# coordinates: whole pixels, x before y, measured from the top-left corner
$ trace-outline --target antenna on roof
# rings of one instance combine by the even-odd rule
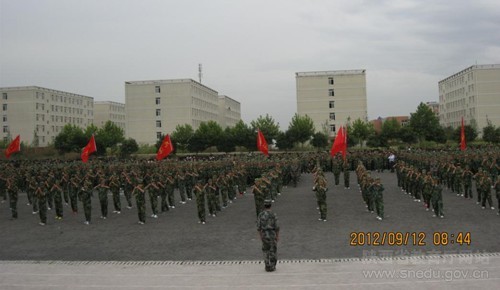
[[[199,67],[199,71],[198,75],[199,79],[199,83],[203,82],[202,81],[202,74],[203,76],[202,71],[202,65],[200,62]]]

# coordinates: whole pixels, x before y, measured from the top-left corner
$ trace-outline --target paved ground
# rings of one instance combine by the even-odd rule
[[[11,222],[8,202],[0,205],[0,289],[74,289],[76,285],[82,289],[215,288],[236,288],[240,289],[265,288],[282,289],[286,287],[297,289],[368,288],[384,289],[419,288],[491,288],[499,284],[500,268],[499,217],[496,210],[483,210],[472,200],[466,200],[444,191],[445,219],[433,218],[431,212],[425,211],[422,204],[413,201],[396,187],[395,174],[371,174],[381,177],[386,189],[384,193],[386,220],[380,221],[366,211],[353,177],[350,189],[332,185],[333,176],[329,174],[328,209],[328,222],[319,222],[312,188],[312,176],[304,175],[298,188],[286,188],[273,209],[278,213],[282,230],[278,251],[280,261],[277,273],[264,273],[261,261],[260,241],[256,237],[253,196],[249,195],[241,197],[215,218],[209,218],[207,225],[197,224],[195,202],[179,206],[156,219],[148,218],[146,225],[138,225],[136,209],[124,209],[121,215],[111,214],[107,220],[100,220],[97,199],[93,204],[93,223],[89,226],[83,225],[83,212],[73,216],[67,206],[63,221],[56,221],[51,211],[48,226],[38,226],[38,219],[25,204],[25,196],[20,196],[19,219]],[[407,246],[350,246],[352,232],[358,233],[416,233],[423,237],[424,246],[414,246],[411,234]],[[472,245],[449,244],[445,246],[434,246],[433,239],[434,232],[446,232],[450,236],[470,232]],[[383,277],[375,277],[371,270],[384,270]],[[438,275],[428,278],[419,275]]]

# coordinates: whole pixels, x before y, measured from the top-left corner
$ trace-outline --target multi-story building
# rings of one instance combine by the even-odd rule
[[[86,96],[34,86],[26,87],[8,87],[0,88],[2,112],[2,129],[0,137],[5,140],[21,134],[21,141],[34,146],[46,146],[52,142],[66,124],[73,124],[79,127],[84,128],[93,123],[93,98]]]
[[[488,65],[474,65],[442,80],[438,83],[439,93],[439,117],[440,123],[444,126],[450,126],[456,128],[461,126],[462,116],[465,124],[469,124],[476,125],[479,133],[481,134],[482,128],[486,127],[489,120],[494,126],[500,126],[500,64],[492,64]]]
[[[438,119],[439,117],[439,103],[437,102],[431,101],[433,102],[427,102],[425,103],[431,110],[436,116]]]
[[[126,127],[125,112],[125,104],[116,102],[108,101],[95,101],[94,104],[94,124],[99,127],[102,127],[108,121],[110,121],[119,127],[125,132]]]
[[[237,101],[229,97],[224,95],[219,95],[219,123],[223,128],[228,127],[233,127],[241,120],[241,116],[240,103]]]
[[[138,143],[147,144],[154,144],[162,134],[172,133],[178,125],[190,124],[196,131],[201,122],[206,122],[211,120],[219,122],[219,97],[218,92],[202,84],[191,79],[176,79],[174,80],[131,81],[125,82],[126,118],[126,130],[127,136],[135,139]]]
[[[308,115],[314,122],[316,131],[328,133],[331,137],[335,135],[339,127],[357,119],[367,122],[367,104],[366,81],[366,74],[365,70],[343,70],[338,71],[296,72],[297,101],[297,108],[299,116]]]
[[[396,120],[399,124],[402,127],[408,125],[410,118],[409,116],[389,116],[391,117],[386,117],[384,118],[380,117],[374,120],[370,121],[373,126],[374,130],[378,133],[379,133],[383,130],[382,129],[384,122],[391,120]]]

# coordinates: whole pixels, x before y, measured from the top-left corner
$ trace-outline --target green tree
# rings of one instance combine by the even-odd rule
[[[54,146],[60,153],[75,152],[80,152],[85,145],[87,144],[88,140],[85,135],[82,129],[72,124],[66,124],[63,128],[59,134],[55,138],[54,142]]]
[[[478,135],[476,131],[473,126],[469,125],[465,125],[464,128],[465,138],[467,143],[474,141],[477,137]],[[461,127],[457,127],[454,131],[453,137],[454,135],[454,141],[460,143],[461,137]]]
[[[403,126],[400,131],[399,136],[402,142],[404,142],[410,144],[417,142],[417,136],[416,136],[414,131],[413,130],[410,126]]]
[[[482,139],[487,142],[497,144],[500,142],[500,128],[494,128],[496,127],[492,125],[491,121],[487,120],[487,126],[483,128],[483,134]]]
[[[394,118],[392,118],[387,120],[383,123],[381,133],[381,137],[388,139],[395,139],[399,138],[399,134],[401,129],[401,126],[399,122]]]
[[[272,139],[276,140],[277,137],[280,131],[279,128],[279,123],[276,122],[272,117],[267,114],[265,115],[267,116],[260,116],[255,120],[251,121],[251,125],[254,132],[255,136],[258,129],[263,133],[268,143],[268,144],[272,144]]]
[[[231,152],[235,151],[235,147],[236,145],[234,141],[234,132],[231,127],[226,127],[224,130],[219,142],[216,144],[218,152]]]
[[[311,137],[314,133],[314,124],[312,120],[309,116],[305,115],[306,116],[301,116],[296,113],[292,118],[288,128],[287,133],[291,139],[292,143],[300,142],[298,143],[303,143],[310,140]]]
[[[372,147],[376,148],[381,147],[388,147],[388,141],[386,137],[381,133],[376,133],[369,136],[366,143],[368,147]]]
[[[415,113],[412,113],[410,118],[409,125],[415,133],[420,141],[442,141],[444,131],[443,130],[440,125],[437,117],[431,109],[425,103],[420,103]]]
[[[106,152],[106,148],[116,148],[117,144],[121,143],[125,140],[124,133],[123,129],[119,127],[111,121],[107,121],[103,127],[97,130],[95,134],[96,145],[99,144],[98,148],[98,152]],[[88,130],[92,130],[95,128],[91,128]]]
[[[313,135],[313,137],[311,143],[314,147],[318,149],[318,150],[323,149],[328,146],[328,136],[321,132],[318,132]]]
[[[238,146],[244,147],[251,151],[256,150],[256,135],[255,131],[241,120],[230,130],[232,130],[232,134],[233,140],[235,145]]]
[[[139,147],[135,139],[130,138],[123,140],[120,149],[120,156],[123,158],[127,157],[136,152],[139,150]]]
[[[212,146],[216,146],[223,137],[223,130],[217,122],[213,121],[206,122],[202,122],[199,127],[194,134],[192,140],[190,144],[190,150],[195,152],[199,152],[203,151]]]
[[[191,125],[187,124],[183,125],[177,125],[174,131],[173,133],[172,131],[171,139],[175,148],[177,148],[183,151],[187,151],[189,147],[192,138],[194,134],[194,131]]]
[[[276,140],[276,144],[279,149],[280,150],[284,150],[286,151],[293,148],[293,143],[292,139],[290,135],[287,130],[287,132],[279,132],[277,137]]]
[[[356,119],[352,124],[352,130],[348,136],[350,135],[356,143],[358,143],[362,146],[364,141],[367,140],[371,133],[372,133],[373,129],[370,123],[362,121],[361,119]]]

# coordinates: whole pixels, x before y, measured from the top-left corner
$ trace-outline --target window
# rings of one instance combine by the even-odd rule
[[[161,140],[162,136],[162,133],[160,132],[156,132],[156,134],[157,140]]]
[[[155,93],[160,93],[160,86],[155,86]]]
[[[336,125],[332,124],[334,125],[330,125],[330,132],[336,132]]]
[[[161,120],[157,120],[156,123],[156,127],[161,128]]]
[[[9,131],[9,130],[8,126],[3,126],[3,133],[8,133]]]
[[[333,77],[329,77],[328,80],[329,84],[332,85],[334,84],[334,81]]]
[[[160,97],[156,97],[158,98],[155,98],[155,102],[157,106],[158,105],[160,104]]]
[[[333,89],[329,89],[329,96],[334,96],[334,90]]]
[[[7,122],[7,115],[3,115],[3,121],[6,122]]]
[[[156,116],[161,116],[161,109],[156,109]]]
[[[2,93],[2,97],[5,101],[6,99],[7,101],[8,97],[7,93]]]
[[[7,104],[3,104],[3,111],[7,111]]]
[[[335,106],[334,105],[334,101],[330,101],[329,104],[329,108],[334,108]]]
[[[330,117],[329,115],[330,120],[335,120],[335,113],[330,113]]]

